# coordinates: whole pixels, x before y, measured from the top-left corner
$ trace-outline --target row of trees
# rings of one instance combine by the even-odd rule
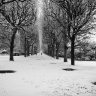
[[[85,40],[82,41],[77,44],[79,45],[76,45],[75,52],[75,59],[80,60],[96,60],[96,43],[95,42],[91,42],[91,43]],[[85,41],[85,42],[84,43],[84,41]]]
[[[26,54],[29,55],[29,51],[30,45],[31,47],[34,43],[34,42],[38,42],[36,41],[38,36],[35,33],[30,32],[32,31],[33,31],[32,28],[34,28],[36,20],[36,11],[35,2],[30,0],[8,0],[4,1],[6,0],[1,0],[0,3],[0,26],[1,28],[0,33],[1,31],[0,35],[0,39],[3,40],[2,45],[8,45],[10,49],[10,61],[14,61],[13,55],[15,44],[16,43],[14,43],[17,32],[18,32],[20,36],[23,40],[20,40],[25,42],[23,42],[25,46],[24,45],[25,51],[25,57],[26,55]],[[29,32],[28,30],[32,30]],[[36,38],[33,40],[31,39]],[[31,42],[32,40],[33,42]],[[27,52],[26,51],[27,49]]]
[[[94,24],[95,19],[96,9],[96,0],[51,0],[44,0],[44,9],[43,36],[43,45],[45,49],[44,51],[49,55],[54,57],[56,54],[56,58],[58,59],[60,54],[59,53],[60,49],[61,51],[63,46],[64,63],[65,62],[67,62],[68,49],[71,49],[71,65],[75,65],[75,64],[74,60],[76,56],[74,55],[79,55],[76,53],[76,49],[80,49],[83,50],[83,48],[82,47],[85,39],[83,38],[90,38],[87,36],[91,34],[91,30],[95,27],[95,22]],[[13,53],[15,45],[15,38],[17,33],[19,33],[20,37],[20,41],[22,42],[20,46],[23,48],[25,54],[25,58],[27,56],[29,56],[30,49],[31,47],[31,51],[33,54],[33,47],[35,43],[36,45],[36,46],[35,50],[38,46],[38,38],[37,29],[39,29],[35,27],[36,17],[36,5],[34,0],[5,0],[1,0],[0,3],[0,40],[2,40],[3,46],[4,47],[5,47],[9,46],[10,50],[10,61],[12,61],[14,60],[13,55]],[[81,41],[83,42],[78,42]]]
[[[58,51],[57,51],[60,47],[58,46],[62,43],[59,42],[61,42],[63,43],[64,51],[64,62],[67,62],[67,53],[68,45],[72,46],[71,47],[71,65],[75,65],[74,58],[75,60],[75,44],[79,41],[82,36],[87,37],[91,34],[91,30],[95,27],[94,23],[95,19],[94,19],[96,12],[96,0],[54,0],[48,0],[48,2],[45,0],[45,21],[46,21],[44,25],[44,40],[48,47],[48,54],[54,56],[54,46],[56,49],[56,57],[58,57]]]

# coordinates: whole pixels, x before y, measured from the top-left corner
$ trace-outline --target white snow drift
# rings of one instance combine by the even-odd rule
[[[71,66],[70,61],[66,63],[64,63],[62,59],[57,60],[48,56],[43,54],[44,55],[37,54],[39,55],[36,55],[25,58],[23,56],[19,56],[15,57],[15,61],[13,62],[8,61],[9,57],[7,56],[0,56],[0,72],[5,71],[16,71],[13,73],[0,73],[0,96],[96,96],[96,85],[92,84],[95,82],[96,82],[96,62],[86,61],[87,62],[81,61],[82,62],[78,61],[76,62],[76,66]],[[66,71],[62,69],[67,69],[65,68],[69,68],[76,69],[73,71]]]

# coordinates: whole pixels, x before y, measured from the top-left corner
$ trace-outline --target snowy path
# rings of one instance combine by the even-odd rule
[[[6,56],[0,56],[0,71],[3,70],[10,70],[17,71],[14,73],[9,73],[1,74],[0,72],[0,96],[96,96],[96,85],[93,85],[92,82],[96,82],[96,62],[76,62],[76,66],[71,66],[70,63],[70,59],[68,63],[64,63],[61,61],[63,61],[62,59],[58,60],[56,60],[43,54],[41,57],[39,53],[39,55],[36,56],[36,55],[25,58],[21,56],[19,57],[15,57],[15,62],[9,62],[8,59],[10,57]],[[69,71],[61,70],[65,68],[70,68],[77,69],[73,71]],[[89,66],[86,66],[87,65]]]

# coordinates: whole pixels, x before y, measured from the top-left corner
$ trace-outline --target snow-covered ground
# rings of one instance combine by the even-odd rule
[[[44,55],[37,54],[39,55],[36,55],[28,57],[19,56],[15,57],[15,61],[14,62],[10,62],[8,59],[10,58],[7,56],[0,56],[0,72],[3,70],[3,71],[10,70],[15,71],[15,73],[0,73],[0,92],[0,96],[96,96],[96,85],[95,85],[91,83],[96,82],[96,62],[86,61],[76,61],[76,66],[71,66],[70,61],[70,60],[66,63],[64,63],[62,58],[58,60],[55,59],[43,54]],[[72,68],[77,70],[72,71],[68,71],[62,70],[66,68]]]

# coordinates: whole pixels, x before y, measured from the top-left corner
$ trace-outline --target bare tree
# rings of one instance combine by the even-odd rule
[[[22,2],[14,1],[16,2],[12,2],[12,6],[9,6],[10,4],[6,6],[4,5],[0,10],[0,12],[6,19],[11,25],[13,28],[12,29],[12,33],[10,45],[10,61],[14,61],[13,54],[14,44],[15,36],[17,32],[17,30],[20,30],[24,28],[22,27],[27,27],[31,25],[35,22],[36,16],[36,14],[34,10],[35,10],[35,6],[34,6],[33,2],[29,1]]]
[[[71,65],[75,65],[74,58],[74,46],[76,37],[81,34],[85,34],[87,33],[88,35],[89,30],[94,27],[92,25],[91,27],[93,20],[93,16],[94,16],[96,12],[95,13],[96,7],[96,0],[90,0],[92,1],[88,0],[83,1],[85,0],[56,0],[56,4],[58,4],[63,11],[64,9],[67,15],[67,32],[69,39],[70,37],[71,43]]]
[[[56,5],[58,4],[54,4],[54,3],[50,1],[47,5],[48,6],[49,14],[47,12],[48,16],[50,16],[54,22],[56,22],[57,25],[58,23],[58,27],[62,29],[61,33],[59,34],[62,34],[63,39],[64,43],[63,41],[64,49],[64,53],[63,51],[64,55],[64,62],[67,62],[67,49],[68,49],[67,45],[68,41],[68,37],[66,31],[67,31],[66,28],[67,28],[66,25],[67,19],[66,21],[67,17],[66,19],[66,14],[65,10],[63,10],[58,6]],[[57,28],[57,27],[56,26],[56,28]],[[58,38],[58,37],[57,36],[57,38]]]
[[[6,49],[9,48],[10,44],[10,40],[11,34],[10,29],[11,29],[9,24],[7,23],[5,24],[4,20],[3,23],[0,24],[0,44],[1,42],[0,46],[6,47]],[[2,20],[1,19],[1,21],[2,21]]]
[[[13,2],[17,0],[0,0],[0,7],[6,4],[12,3]],[[23,2],[26,0],[19,0],[17,1]]]
[[[47,43],[48,49],[48,55],[52,55],[50,56],[54,57],[56,53],[56,57],[58,60],[58,56],[57,55],[59,51],[59,46],[62,38],[61,31],[61,30],[58,26],[56,21],[55,23],[52,19],[52,18],[45,16],[46,17],[47,17],[45,21],[44,29],[43,36],[43,41],[46,45]],[[55,51],[56,51],[56,52],[55,53]]]

